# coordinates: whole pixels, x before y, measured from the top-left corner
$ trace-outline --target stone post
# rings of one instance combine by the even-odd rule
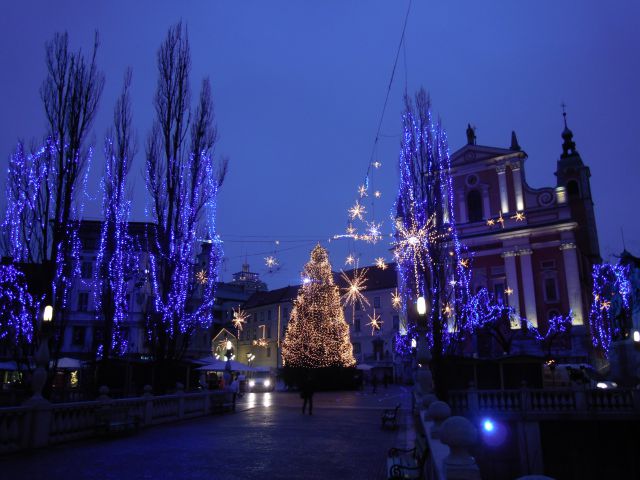
[[[184,417],[184,405],[185,401],[184,396],[184,386],[182,383],[178,382],[177,384],[176,382],[176,394],[178,397],[178,418],[181,418],[180,419]]]
[[[153,404],[152,387],[149,385],[145,385],[143,388],[143,396],[145,400],[144,409],[144,425],[147,426],[152,424],[153,418]]]
[[[434,424],[431,430],[431,438],[436,439],[440,438],[440,433],[441,427],[444,421],[451,416],[451,409],[447,403],[440,401],[434,401],[429,405],[427,415],[429,419],[434,421]]]
[[[471,422],[464,417],[454,416],[445,420],[442,424],[440,434],[440,439],[443,444],[449,446],[450,452],[443,462],[443,466],[444,476],[446,480],[480,480],[480,472],[473,456],[470,455],[469,450],[478,440],[478,434],[477,430]]]
[[[31,447],[39,447],[46,446],[48,443],[51,425],[52,408],[50,402],[42,396],[42,392],[47,380],[47,376],[46,367],[49,362],[48,338],[45,336],[41,341],[40,345],[35,355],[36,368],[32,375],[31,382],[31,386],[33,393],[32,397],[25,401],[23,405],[33,407],[30,413],[28,422],[29,430],[29,441],[25,442]]]

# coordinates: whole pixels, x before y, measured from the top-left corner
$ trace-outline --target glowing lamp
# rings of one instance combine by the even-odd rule
[[[417,300],[417,310],[419,315],[425,315],[426,313],[426,301],[424,297],[420,296]]]
[[[489,433],[494,431],[495,427],[495,424],[489,419],[483,420],[482,427],[484,431]]]
[[[249,387],[253,387],[255,386],[255,382],[254,380],[250,380],[249,383]]]
[[[417,342],[415,338],[414,337],[411,341],[411,346],[412,348],[416,348],[417,346]]]
[[[232,348],[232,342],[229,340],[227,340],[226,344],[226,348],[227,350],[231,350]]]
[[[48,305],[44,307],[43,320],[45,322],[51,322],[53,318],[53,308],[51,305]]]
[[[633,332],[633,341],[636,342],[640,342],[640,331],[637,330]]]
[[[598,382],[596,385],[597,388],[603,389],[607,389],[608,387],[607,383],[603,382]]]
[[[270,385],[270,379],[269,381],[268,379],[264,381],[264,385],[265,387],[269,387]]]

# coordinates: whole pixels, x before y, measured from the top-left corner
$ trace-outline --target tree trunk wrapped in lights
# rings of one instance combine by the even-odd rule
[[[283,355],[283,362],[286,367],[311,368],[338,367],[350,367],[355,365],[355,361],[349,335],[349,328],[344,318],[338,287],[334,283],[327,251],[318,244],[312,251],[310,260],[306,265],[303,272],[303,283],[298,296],[295,300],[282,349]]]

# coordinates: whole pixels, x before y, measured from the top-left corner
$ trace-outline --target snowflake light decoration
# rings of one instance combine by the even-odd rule
[[[515,215],[514,215],[509,218],[513,219],[517,221],[524,221],[525,219],[525,217],[524,212],[516,212]]]
[[[242,311],[239,306],[237,310],[233,309],[233,318],[232,322],[235,328],[239,331],[243,331],[243,324],[245,324],[249,317],[249,316],[246,312]]]
[[[377,267],[384,271],[384,269],[385,271],[388,267],[383,257],[379,257],[375,259],[375,263]]]
[[[269,256],[265,258],[265,264],[270,270],[278,265],[277,259],[273,256]]]
[[[361,185],[358,187],[358,191],[360,198],[366,197],[367,195],[367,188],[365,185]]]
[[[204,285],[208,283],[208,279],[206,271],[203,269],[196,273],[196,279],[199,284]]]
[[[352,265],[355,263],[355,259],[353,255],[351,254],[349,254],[346,259],[345,262],[346,265]]]
[[[358,302],[362,305],[369,305],[369,303],[365,296],[361,293],[365,286],[367,279],[366,274],[369,269],[353,269],[353,278],[350,278],[343,272],[341,276],[348,285],[345,289],[346,290],[342,297],[345,304],[354,306]]]
[[[402,298],[396,287],[394,292],[391,293],[392,301],[392,305],[394,309],[399,310],[401,309],[402,303]]]
[[[374,307],[373,314],[368,316],[370,322],[366,324],[372,327],[372,331],[371,333],[373,336],[376,330],[380,330],[382,325],[384,322],[380,320],[380,315],[377,314]]]
[[[355,205],[348,210],[351,220],[358,218],[359,220],[363,220],[363,216],[366,212],[366,210],[364,206],[360,204],[358,200],[357,199]]]

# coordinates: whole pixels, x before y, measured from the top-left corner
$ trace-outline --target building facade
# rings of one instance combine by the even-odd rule
[[[509,303],[519,316],[545,331],[549,318],[572,313],[573,344],[566,349],[579,356],[587,355],[588,348],[587,329],[590,300],[592,264],[601,262],[589,178],[591,173],[580,157],[565,119],[565,127],[562,133],[562,152],[557,162],[555,187],[533,188],[526,183],[525,164],[528,157],[518,144],[516,134],[512,133],[511,145],[508,149],[476,145],[474,130],[467,130],[468,143],[451,155],[451,170],[459,237],[469,250],[472,260],[472,287],[474,292],[484,287],[499,301]],[[475,345],[477,351],[492,347],[485,345]]]

